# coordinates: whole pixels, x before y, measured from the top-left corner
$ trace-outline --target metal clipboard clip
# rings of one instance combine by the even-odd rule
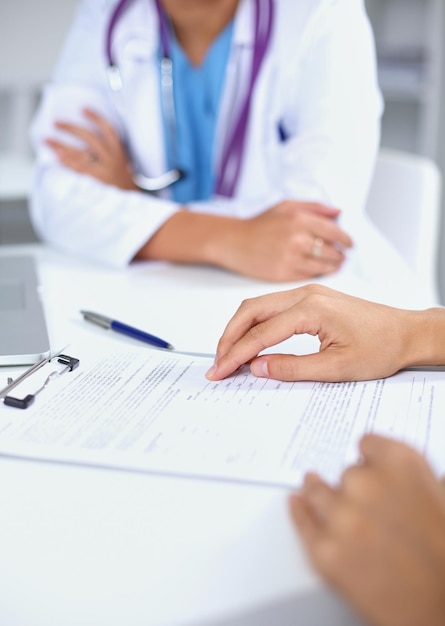
[[[16,408],[25,409],[32,405],[36,396],[46,388],[51,380],[77,368],[79,365],[79,359],[60,353],[55,355],[45,358],[32,366],[24,372],[15,380],[8,379],[8,385],[0,391],[0,397],[5,405]],[[8,395],[10,391],[46,364],[50,362],[53,358],[57,358],[57,362],[66,366],[60,370],[55,370],[49,374],[41,386],[31,394],[27,394],[24,398],[18,398]]]

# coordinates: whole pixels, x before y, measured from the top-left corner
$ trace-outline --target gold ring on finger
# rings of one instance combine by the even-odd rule
[[[324,240],[320,237],[315,237],[314,240],[312,250],[312,256],[317,258],[321,257],[324,244]]]

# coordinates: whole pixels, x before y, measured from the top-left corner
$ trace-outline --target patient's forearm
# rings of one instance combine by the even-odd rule
[[[445,309],[435,308],[422,311],[407,311],[405,318],[406,323],[405,334],[405,348],[404,352],[406,361],[405,366],[428,365],[445,365]]]

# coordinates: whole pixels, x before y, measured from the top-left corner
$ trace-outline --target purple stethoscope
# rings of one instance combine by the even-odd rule
[[[222,152],[221,163],[215,191],[218,196],[232,197],[239,177],[244,149],[251,99],[256,79],[271,37],[274,5],[273,0],[255,0],[254,45],[250,77],[239,114]],[[161,93],[172,150],[171,155],[176,156],[176,120],[174,102],[173,70],[169,46],[169,26],[167,18],[160,4],[160,0],[154,0],[158,14],[159,20],[161,47]],[[112,35],[117,22],[131,0],[119,0],[110,18],[106,35],[106,57],[108,64],[108,77],[110,86],[113,91],[119,91],[122,87],[122,79],[112,53]],[[181,169],[175,168],[153,179],[140,174],[135,175],[135,183],[142,189],[152,193],[166,188],[186,175]]]

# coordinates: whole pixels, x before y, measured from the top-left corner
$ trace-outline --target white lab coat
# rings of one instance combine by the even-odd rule
[[[276,9],[273,36],[255,86],[241,173],[234,198],[187,205],[189,209],[244,218],[255,215],[285,198],[320,201],[340,208],[343,212],[342,226],[354,236],[347,218],[362,213],[378,149],[382,102],[377,83],[374,42],[362,0],[275,0]],[[145,193],[123,191],[60,166],[54,154],[42,143],[46,137],[55,137],[54,120],[68,120],[86,124],[80,112],[87,105],[96,109],[115,124],[128,146],[133,164],[147,176],[158,176],[166,171],[163,131],[160,110],[158,51],[158,22],[153,3],[147,0],[133,0],[116,26],[113,38],[113,52],[123,77],[123,90],[113,93],[106,79],[105,34],[114,0],[82,0],[52,81],[45,89],[41,105],[33,122],[31,136],[38,160],[31,202],[31,216],[36,229],[42,238],[62,249],[119,267],[129,263],[139,249],[179,207],[165,190],[158,198]],[[253,2],[240,0],[216,133],[215,162],[219,160],[222,142],[231,123],[248,76],[252,45]],[[291,136],[285,143],[280,142],[277,128],[280,121]]]

